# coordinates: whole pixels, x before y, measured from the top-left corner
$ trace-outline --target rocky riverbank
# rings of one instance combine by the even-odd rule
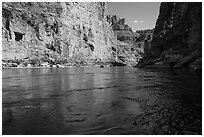
[[[102,67],[100,68],[106,67],[121,66],[125,66],[127,65],[120,62],[104,62],[100,60],[94,60],[91,64],[89,63],[83,62],[79,62],[71,61],[70,59],[69,63],[67,60],[62,60],[54,61],[52,60],[46,61],[42,59],[41,60],[35,59],[25,59],[23,60],[19,59],[16,59],[12,60],[2,60],[2,68],[53,68],[70,67],[94,67],[92,66],[98,67]]]

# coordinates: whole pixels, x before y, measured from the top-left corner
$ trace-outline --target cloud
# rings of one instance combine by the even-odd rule
[[[138,21],[136,20],[134,20],[134,23],[138,23]]]
[[[134,20],[133,23],[143,23],[143,20]]]

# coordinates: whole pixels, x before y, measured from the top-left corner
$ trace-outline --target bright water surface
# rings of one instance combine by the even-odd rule
[[[202,87],[202,83],[201,77],[195,73],[187,71],[160,70],[148,69],[140,69],[129,67],[111,67],[105,68],[86,67],[82,68],[44,68],[2,69],[2,99],[3,125],[2,130],[3,134],[189,134],[201,134]]]

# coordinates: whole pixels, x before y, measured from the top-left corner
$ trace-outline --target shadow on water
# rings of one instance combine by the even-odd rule
[[[138,69],[127,67],[121,67],[99,68],[90,67],[88,68],[61,68],[41,69],[37,68],[29,69],[3,69],[2,72],[2,113],[2,129],[3,134],[201,134],[202,124],[202,78],[193,72],[185,71],[162,70],[148,69]]]

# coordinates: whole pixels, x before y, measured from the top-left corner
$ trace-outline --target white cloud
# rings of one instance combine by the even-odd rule
[[[133,23],[143,23],[143,20],[139,20],[138,22],[138,20],[134,20]]]
[[[134,23],[138,23],[138,21],[136,20],[134,20]]]

